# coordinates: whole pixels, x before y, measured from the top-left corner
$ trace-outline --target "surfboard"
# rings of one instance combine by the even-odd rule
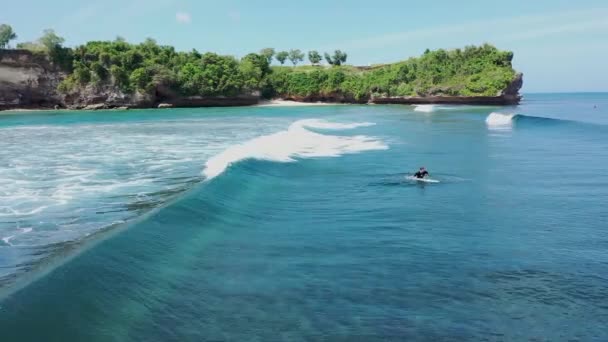
[[[421,182],[430,183],[440,183],[440,181],[434,179],[426,178],[419,178],[412,176],[406,176],[405,178],[409,180]]]

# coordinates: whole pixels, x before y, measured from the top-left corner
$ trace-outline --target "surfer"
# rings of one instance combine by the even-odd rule
[[[417,171],[414,175],[415,178],[422,179],[429,175],[428,171],[424,168],[426,167],[420,167],[419,171]]]

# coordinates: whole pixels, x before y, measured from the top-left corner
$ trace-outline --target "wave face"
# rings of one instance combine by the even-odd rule
[[[232,341],[319,340],[321,335],[329,340],[494,340],[523,341],[543,338],[547,340],[608,340],[607,324],[608,223],[608,135],[604,128],[563,121],[537,121],[533,116],[551,115],[553,109],[532,111],[525,102],[517,111],[514,134],[489,133],[484,121],[493,110],[417,115],[404,106],[346,106],[303,108],[249,108],[142,111],[152,122],[138,121],[127,129],[103,125],[84,131],[116,139],[97,151],[112,155],[112,147],[132,154],[132,162],[141,163],[136,156],[166,159],[181,148],[194,159],[185,172],[203,180],[179,197],[110,238],[100,241],[46,276],[4,299],[0,290],[0,329],[4,341],[89,341],[93,335],[102,341]],[[26,135],[21,138],[22,154],[56,153],[50,159],[66,164],[64,154],[94,151],[74,126],[69,137],[56,144],[46,135],[44,141],[54,147],[39,152]],[[21,231],[12,218],[1,223],[11,247],[0,240],[0,263],[22,251],[23,237],[42,233],[46,227],[34,223],[30,232]],[[301,159],[304,153],[326,154],[315,140],[331,140],[337,154],[354,150],[360,135],[392,148],[336,158]],[[91,214],[95,200],[63,206],[65,216],[88,213],[80,221],[103,220],[110,214]],[[215,158],[221,166],[230,158],[234,163],[211,181],[204,181],[205,161]],[[425,165],[436,184],[408,181],[404,176]],[[175,170],[156,174],[154,189],[162,188]],[[564,119],[579,120],[577,108],[561,105]],[[43,222],[59,218],[46,209],[32,216]],[[70,116],[82,121],[88,114],[55,115],[53,121]],[[287,139],[274,144],[264,142],[280,134]],[[134,146],[127,145],[134,133],[142,136]],[[182,121],[191,113],[198,113],[198,119]],[[261,152],[250,157],[252,144]],[[154,153],[145,154],[142,145],[148,145]],[[105,119],[110,112],[90,114]],[[368,120],[376,126],[359,127]],[[0,146],[7,147],[9,140],[0,140]],[[336,147],[338,141],[353,148]],[[48,236],[62,232],[48,229]],[[140,110],[122,116],[137,116]]]
[[[123,122],[123,117],[111,117],[108,122],[63,125],[59,124],[21,125],[0,130],[0,141],[6,142],[0,152],[0,265],[0,286],[10,284],[18,274],[25,273],[42,264],[63,250],[96,233],[127,222],[152,209],[160,206],[204,179],[212,179],[223,172],[232,164],[248,159],[288,162],[303,158],[333,157],[366,151],[387,149],[386,145],[378,139],[361,135],[341,136],[320,133],[323,131],[337,131],[372,126],[370,122],[352,123],[338,123],[315,119],[295,120],[287,116],[280,117],[230,116],[175,119],[171,116],[138,121],[137,114],[131,114],[136,122]]]
[[[488,127],[494,129],[509,129],[513,127],[515,123],[527,125],[538,125],[546,127],[557,125],[586,125],[588,129],[594,124],[554,118],[542,117],[518,114],[509,114],[496,112],[492,112],[485,120]],[[595,125],[600,127],[603,125]]]
[[[258,137],[241,144],[232,146],[207,161],[203,173],[207,180],[213,179],[225,171],[230,165],[243,160],[254,159],[278,162],[292,162],[299,158],[332,157],[337,157],[342,155],[375,150],[381,150],[389,148],[383,142],[375,138],[360,135],[356,136],[337,136],[318,133],[311,131],[311,129],[329,130],[344,130],[375,125],[368,122],[347,124],[330,122],[318,119],[304,119],[292,123],[287,130],[272,134]]]

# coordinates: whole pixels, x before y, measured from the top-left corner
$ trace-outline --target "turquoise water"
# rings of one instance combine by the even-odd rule
[[[608,94],[547,94],[530,96],[517,108],[421,106],[351,106],[158,110],[148,111],[9,115],[0,117],[0,274],[4,296],[0,306],[0,330],[3,341],[13,341],[390,340],[608,340],[608,171]],[[404,176],[424,164],[438,184],[410,182]]]

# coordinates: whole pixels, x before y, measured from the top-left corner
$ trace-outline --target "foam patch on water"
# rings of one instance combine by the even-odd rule
[[[416,112],[420,112],[429,113],[436,111],[437,107],[436,105],[431,105],[425,104],[427,105],[415,105],[414,111]]]
[[[28,233],[32,232],[33,229],[31,228],[20,228],[18,232],[12,235],[6,236],[7,237],[2,237],[1,239],[6,245],[13,246],[12,242],[10,241],[12,240],[20,235],[28,234]]]
[[[506,114],[494,112],[490,114],[486,119],[486,123],[489,128],[499,128],[508,129],[512,127],[515,114]]]
[[[10,240],[11,240],[16,236],[12,235],[11,236],[3,237],[1,240],[6,244],[10,246],[12,246],[12,243],[11,245]]]
[[[474,106],[465,105],[457,104],[452,105],[446,104],[442,105],[434,104],[423,104],[419,105],[414,105],[414,112],[432,113],[442,111],[466,111],[473,110],[473,111],[486,109],[492,107]]]
[[[375,150],[383,150],[389,147],[376,138],[361,135],[355,136],[338,136],[322,134],[314,132],[308,129],[342,130],[375,125],[371,123],[332,123],[324,120],[308,119],[297,121],[291,124],[287,130],[268,135],[261,136],[241,144],[232,146],[207,161],[203,173],[207,180],[213,179],[224,172],[231,164],[248,159],[255,159],[279,162],[292,162],[299,158],[330,157],[337,157],[342,155]]]

